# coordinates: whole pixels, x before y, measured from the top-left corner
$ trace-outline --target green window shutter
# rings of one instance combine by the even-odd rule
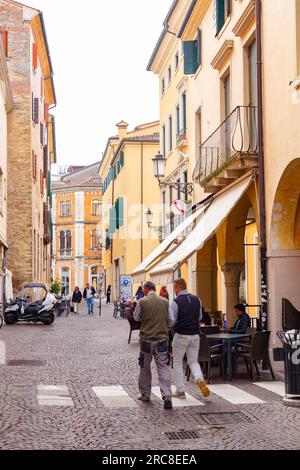
[[[120,162],[118,159],[117,166],[117,172],[119,175],[120,171]]]
[[[111,236],[115,233],[116,227],[116,214],[115,207],[111,207],[109,212],[110,214],[110,219],[109,232]]]
[[[216,34],[218,34],[222,28],[225,22],[225,7],[224,0],[215,0],[216,18]]]
[[[184,47],[184,74],[194,74],[197,70],[199,66],[198,57],[198,41],[196,40],[194,41],[186,41],[183,43]]]
[[[118,198],[115,204],[115,208],[116,220],[116,229],[118,230],[120,228],[119,221],[119,200]]]
[[[122,150],[120,153],[120,167],[121,169],[124,165],[124,153]]]
[[[118,220],[119,226],[120,228],[124,226],[124,198],[122,197],[120,197],[118,201],[119,201],[118,206]]]
[[[198,32],[197,40],[198,42],[198,65],[201,65],[202,63],[202,30],[199,29]]]

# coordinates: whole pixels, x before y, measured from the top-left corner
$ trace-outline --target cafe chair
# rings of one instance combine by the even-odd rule
[[[126,319],[128,320],[130,327],[130,329],[128,343],[129,344],[131,343],[132,333],[134,331],[139,331],[141,327],[141,323],[133,319],[135,318],[130,317]]]
[[[222,343],[211,346],[209,343],[206,335],[200,332],[200,347],[198,360],[201,366],[204,366],[205,377],[209,385],[210,382],[211,374],[211,368],[212,362],[216,361],[220,367],[220,373],[223,379],[225,379],[225,352]],[[191,380],[190,379],[191,371],[189,366],[187,366],[188,370],[187,377],[187,381]]]
[[[237,375],[238,364],[238,360],[240,357],[244,359],[248,373],[253,381],[255,377],[254,368],[257,375],[260,376],[258,365],[258,361],[263,361],[267,363],[273,380],[275,380],[275,376],[273,370],[269,355],[269,347],[270,331],[265,331],[263,332],[256,332],[252,337],[251,344],[243,343],[238,343],[235,345],[234,358],[234,375]]]

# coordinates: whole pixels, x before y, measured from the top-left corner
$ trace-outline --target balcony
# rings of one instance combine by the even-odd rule
[[[199,183],[207,193],[216,193],[250,170],[257,167],[258,153],[257,107],[251,106],[238,106],[209,138],[205,142],[200,145],[199,158],[193,176],[194,181]]]
[[[187,130],[185,129],[181,129],[178,134],[177,137],[177,149],[181,149],[187,146],[188,142],[187,141]]]
[[[59,250],[59,257],[64,258],[71,258],[72,256],[72,249],[62,249],[64,250]]]

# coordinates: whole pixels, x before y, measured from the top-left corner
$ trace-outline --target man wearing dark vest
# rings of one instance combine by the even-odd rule
[[[177,398],[185,399],[184,375],[183,368],[183,360],[186,353],[188,363],[196,383],[204,397],[208,397],[210,392],[204,380],[202,371],[198,360],[200,344],[199,327],[199,323],[202,318],[202,306],[201,302],[198,298],[187,291],[186,281],[183,279],[179,279],[174,282],[174,290],[177,297],[171,303],[169,308],[175,333],[173,343],[173,349],[174,365],[177,389],[173,396]]]
[[[140,353],[139,362],[140,368],[139,389],[141,394],[138,399],[145,402],[150,401],[152,380],[151,369],[151,363],[154,356],[158,374],[158,378],[165,409],[172,409],[171,373],[168,342],[169,338],[169,328],[171,325],[169,314],[169,304],[168,300],[157,295],[155,284],[149,281],[144,283],[143,288],[145,297],[140,300],[134,313],[134,320],[141,322],[140,337]]]

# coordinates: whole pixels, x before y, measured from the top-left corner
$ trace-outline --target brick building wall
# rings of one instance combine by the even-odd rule
[[[8,240],[9,248],[7,258],[7,266],[13,273],[15,286],[19,286],[23,281],[32,279],[32,200],[31,196],[32,186],[31,157],[31,108],[30,85],[30,25],[23,22],[23,8],[0,1],[0,26],[8,31],[8,58],[7,62],[15,105],[8,117]]]

